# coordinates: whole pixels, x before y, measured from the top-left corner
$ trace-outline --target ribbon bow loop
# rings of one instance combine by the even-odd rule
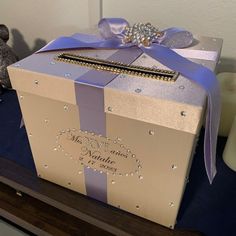
[[[127,27],[129,27],[129,24],[125,19],[121,18],[104,18],[100,20],[98,24],[98,28],[101,35],[104,39],[119,38],[123,38],[124,32]]]

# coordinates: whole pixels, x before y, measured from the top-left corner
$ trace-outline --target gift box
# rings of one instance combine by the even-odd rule
[[[108,71],[99,71],[80,64],[64,56],[78,55],[95,59],[113,62],[117,61],[134,65],[136,69],[142,66],[155,69],[169,70],[168,68],[136,48],[127,48],[116,50],[110,49],[90,50],[92,49],[55,51],[34,54],[12,65],[8,68],[12,85],[16,89],[36,168],[39,177],[137,215],[171,228],[175,225],[177,215],[188,178],[200,128],[201,128],[206,106],[206,93],[203,88],[179,74],[175,74],[175,79],[164,81],[147,76],[141,76],[137,74],[115,74]],[[222,40],[208,37],[196,37],[193,45],[185,49],[174,49],[177,53],[214,71],[218,61],[222,45]]]

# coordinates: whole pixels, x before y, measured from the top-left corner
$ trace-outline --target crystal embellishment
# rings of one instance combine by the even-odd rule
[[[127,26],[124,33],[125,37],[124,38],[124,43],[133,43],[138,45],[149,46],[150,46],[151,43],[164,35],[164,33],[160,31],[149,23],[144,24],[142,23],[136,23],[131,27]]]

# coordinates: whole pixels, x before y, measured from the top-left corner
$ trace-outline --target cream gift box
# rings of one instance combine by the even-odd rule
[[[178,211],[187,181],[198,136],[201,127],[205,109],[206,93],[202,88],[180,75],[175,82],[169,82],[129,75],[118,74],[110,81],[105,79],[112,73],[97,71],[78,65],[55,60],[56,56],[63,51],[49,52],[34,54],[9,67],[9,72],[12,85],[17,92],[37,171],[38,176],[70,189],[105,202],[111,205],[169,227],[174,227]],[[212,70],[215,70],[222,46],[222,40],[203,37],[198,37],[192,47],[175,50],[180,54],[197,63],[201,63]],[[165,69],[167,68],[145,54],[138,56],[130,48],[120,50],[75,50],[66,52],[92,57],[112,60],[114,55],[119,54],[126,63],[126,55],[132,55],[136,58],[132,64]]]

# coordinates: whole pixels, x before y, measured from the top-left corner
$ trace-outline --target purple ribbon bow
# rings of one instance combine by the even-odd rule
[[[104,49],[118,49],[134,47],[141,49],[145,53],[169,68],[175,71],[177,71],[185,77],[204,88],[207,94],[207,107],[205,127],[204,154],[205,167],[209,181],[212,182],[216,173],[216,149],[218,129],[220,117],[220,94],[219,85],[215,75],[211,70],[199,64],[193,62],[181,56],[172,50],[171,48],[184,48],[190,46],[193,41],[193,37],[191,33],[185,30],[177,28],[170,28],[159,33],[159,35],[150,35],[148,44],[141,43],[135,39],[131,39],[127,41],[127,29],[129,28],[129,24],[125,19],[119,18],[105,18],[100,20],[98,27],[100,31],[101,37],[94,35],[80,34],[76,34],[70,37],[61,37],[51,42],[37,52],[41,52],[57,50],[87,48]],[[147,32],[148,35],[151,32]]]

